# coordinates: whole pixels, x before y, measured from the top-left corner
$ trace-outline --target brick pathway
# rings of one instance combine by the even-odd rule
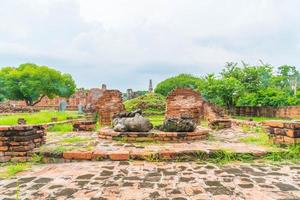
[[[264,164],[233,164],[222,166],[218,166],[210,164],[198,164],[193,162],[187,163],[152,163],[141,161],[135,161],[131,162],[123,161],[104,161],[102,162],[83,162],[59,164],[50,164],[34,166],[31,170],[21,173],[15,178],[4,180],[0,180],[0,199],[15,199],[18,192],[20,199],[76,199],[80,200],[113,199],[172,199],[176,200],[191,199],[216,199],[220,200],[233,199],[239,200],[246,199],[261,200],[282,199],[300,199],[300,164],[296,165],[279,165],[275,166]]]

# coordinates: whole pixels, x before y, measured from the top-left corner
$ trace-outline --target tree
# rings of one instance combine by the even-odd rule
[[[154,92],[162,95],[167,96],[169,92],[170,92],[176,88],[180,87],[185,88],[197,89],[202,82],[202,80],[201,79],[196,77],[189,74],[179,74],[179,75],[169,78],[161,82],[157,85]]]
[[[56,96],[64,97],[68,97],[72,95],[75,91],[76,85],[70,74],[64,74],[54,69],[50,68],[46,66],[39,66],[35,64],[29,63],[21,64],[18,68],[10,67],[5,67],[0,70],[0,75],[3,81],[3,87],[6,91],[5,95],[7,99],[16,100],[24,100],[27,105],[33,106],[40,102],[45,96],[52,98]]]

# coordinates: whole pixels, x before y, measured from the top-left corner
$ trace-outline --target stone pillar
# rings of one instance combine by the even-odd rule
[[[150,78],[149,83],[148,92],[151,93],[153,92],[152,80]]]

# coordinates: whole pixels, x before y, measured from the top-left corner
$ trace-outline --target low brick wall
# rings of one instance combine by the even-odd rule
[[[17,161],[28,161],[30,158],[31,152],[34,148],[39,147],[45,142],[45,125],[36,125],[32,126],[28,125],[21,125],[19,126],[0,126],[0,162]]]
[[[265,121],[267,122],[263,122],[263,125],[268,127],[268,131],[270,135],[270,137],[274,143],[285,144],[299,144],[300,142],[300,122],[291,121]]]
[[[91,131],[95,130],[96,126],[96,121],[90,120],[88,121],[77,121],[73,123],[73,131]]]
[[[143,142],[156,141],[171,142],[190,141],[197,140],[206,139],[208,136],[210,129],[202,128],[203,127],[198,127],[192,132],[164,132],[156,130],[155,130],[148,132],[115,132],[113,129],[109,128],[103,128],[99,130],[98,137],[101,139],[106,139],[119,140],[131,142]]]
[[[300,106],[288,106],[284,107],[280,107],[276,108],[272,107],[236,107],[234,110],[234,114],[240,116],[254,116],[269,117],[288,118],[293,118],[300,117]]]

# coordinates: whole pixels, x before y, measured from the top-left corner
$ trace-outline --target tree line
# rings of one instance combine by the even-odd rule
[[[165,96],[176,87],[187,87],[199,91],[204,98],[210,102],[225,107],[230,110],[237,106],[270,106],[274,107],[296,105],[300,105],[300,74],[296,67],[287,65],[276,67],[262,63],[259,65],[251,65],[243,63],[241,64],[230,62],[223,69],[219,74],[209,74],[203,77],[199,77],[188,74],[181,74],[167,79],[159,83],[155,88],[155,92]]]

